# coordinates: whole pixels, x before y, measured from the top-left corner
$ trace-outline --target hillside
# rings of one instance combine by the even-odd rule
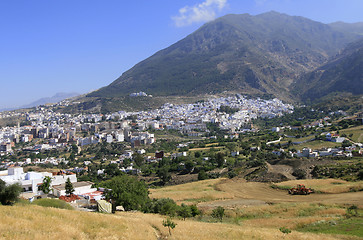
[[[151,214],[144,214],[137,212],[124,212],[111,215],[41,207],[29,205],[19,206],[0,206],[0,221],[1,239],[134,239],[196,239],[200,240],[207,239],[227,239],[318,239],[357,239],[357,237],[346,235],[319,234],[304,232],[294,229],[315,222],[333,220],[339,221],[339,216],[344,214],[345,210],[334,206],[285,204],[273,206],[258,206],[250,209],[245,208],[241,213],[240,219],[236,217],[234,223],[232,211],[223,223],[208,222],[193,220],[184,220],[172,219],[177,224],[170,237],[167,228],[162,226],[162,221],[166,218],[159,215]],[[279,229],[282,225],[294,230],[289,234],[284,234]],[[305,209],[304,215],[301,215],[301,209]],[[244,220],[241,225],[237,222]],[[280,216],[275,214],[282,212]],[[352,234],[357,234],[355,230]]]
[[[358,95],[363,94],[363,40],[359,40],[359,41],[349,44],[342,52],[327,63],[315,70],[303,76],[294,83],[292,87],[296,93],[300,95],[302,100],[307,101],[313,101],[333,93],[342,92]]]
[[[359,34],[337,30],[331,26],[301,17],[295,17],[275,12],[270,12],[254,16],[248,14],[236,15],[228,15],[206,24],[190,35],[169,47],[158,52],[147,59],[137,64],[109,85],[88,95],[90,97],[117,97],[127,95],[133,92],[143,91],[155,95],[190,95],[228,91],[235,91],[252,94],[272,94],[282,99],[291,99],[288,87],[296,76],[314,69],[327,62],[328,58],[333,56],[348,43],[358,38]]]

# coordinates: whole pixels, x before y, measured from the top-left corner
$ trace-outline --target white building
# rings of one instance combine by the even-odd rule
[[[82,182],[76,182],[72,183],[74,190],[73,194],[78,195],[82,195],[86,193],[89,193],[97,191],[97,188],[92,188],[93,183],[91,182],[86,181]],[[58,197],[63,196],[61,195],[66,195],[65,184],[66,183],[61,183],[63,184],[53,186],[53,194]]]

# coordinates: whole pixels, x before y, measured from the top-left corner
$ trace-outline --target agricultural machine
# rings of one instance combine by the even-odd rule
[[[310,188],[306,188],[303,184],[298,184],[297,187],[292,187],[294,188],[289,189],[289,194],[296,195],[307,195],[311,193],[314,193],[314,190]]]

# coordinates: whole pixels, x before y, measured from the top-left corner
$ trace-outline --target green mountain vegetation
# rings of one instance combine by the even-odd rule
[[[313,71],[303,76],[292,85],[295,93],[301,95],[302,100],[309,102],[319,99],[325,96],[333,96],[338,93],[340,94],[343,92],[358,95],[363,93],[363,40],[358,41],[350,44],[339,54],[327,63]]]
[[[313,70],[325,63],[349,43],[358,39],[363,31],[359,25],[348,28],[342,27],[339,23],[329,25],[317,22],[301,17],[291,16],[274,12],[270,12],[253,16],[248,14],[236,15],[227,15],[205,25],[185,38],[167,48],[156,53],[152,56],[137,64],[109,85],[89,94],[88,97],[118,97],[127,95],[133,92],[143,91],[158,96],[212,94],[227,91],[233,91],[248,94],[271,94],[284,100],[296,100],[290,92],[289,87],[295,78],[303,74]]]

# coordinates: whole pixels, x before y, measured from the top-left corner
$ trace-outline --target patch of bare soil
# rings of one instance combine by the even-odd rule
[[[177,185],[186,183],[193,182],[198,180],[198,174],[187,174],[181,175],[177,174],[173,174],[171,180],[166,184],[169,185]]]

